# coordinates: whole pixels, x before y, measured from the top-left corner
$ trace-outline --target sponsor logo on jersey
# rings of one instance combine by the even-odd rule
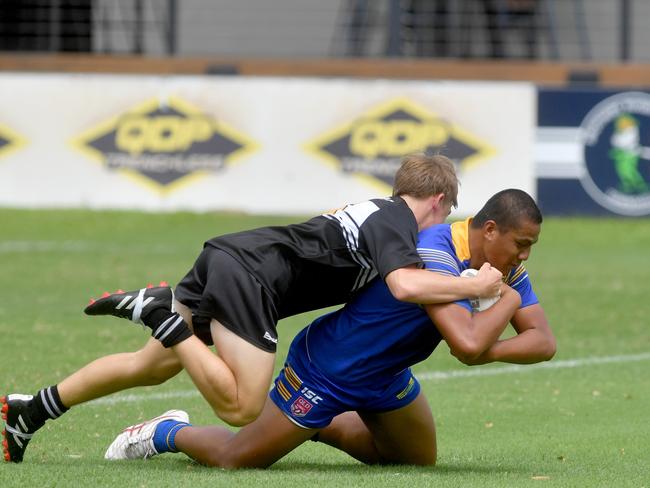
[[[303,387],[301,390],[301,393],[314,404],[318,404],[323,398],[318,395],[307,387]]]
[[[26,140],[24,139],[15,132],[8,127],[0,123],[0,158],[6,156],[10,153],[26,144]]]
[[[313,405],[307,400],[300,395],[293,403],[291,406],[291,411],[294,416],[299,417],[303,417],[312,409]]]
[[[493,156],[496,151],[488,144],[453,121],[439,116],[423,107],[405,98],[399,98],[380,105],[323,135],[307,145],[307,149],[343,173],[356,176],[379,187],[384,192],[392,187],[395,173],[403,156],[415,152],[435,153],[440,152],[454,161],[459,169],[464,170]]]
[[[257,148],[254,142],[224,122],[176,97],[171,97],[165,100],[153,99],[120,114],[88,130],[73,141],[73,145],[112,171],[117,171],[130,176],[160,192],[167,192],[195,178],[217,173],[233,162]]]
[[[581,183],[587,193],[601,206],[613,212],[625,215],[638,216],[650,213],[650,94],[639,92],[625,92],[608,97],[597,104],[588,112],[581,124],[581,140],[584,153]]]

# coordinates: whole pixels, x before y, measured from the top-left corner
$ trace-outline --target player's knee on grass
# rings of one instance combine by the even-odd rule
[[[429,449],[424,449],[420,451],[417,455],[409,458],[397,460],[388,460],[387,464],[401,464],[423,466],[435,466],[436,462],[437,455],[435,447]]]
[[[435,466],[437,459],[437,451],[436,446],[422,447],[416,452],[405,453],[401,452],[397,449],[388,451],[377,445],[377,459],[373,462],[369,462],[366,464],[393,465],[433,466]]]

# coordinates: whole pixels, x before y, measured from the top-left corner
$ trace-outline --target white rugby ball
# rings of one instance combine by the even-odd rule
[[[470,301],[472,308],[474,312],[478,312],[483,311],[488,309],[498,301],[501,295],[499,294],[493,297],[481,297],[471,298]],[[474,277],[478,275],[478,270],[471,268],[469,268],[461,272],[461,277]]]

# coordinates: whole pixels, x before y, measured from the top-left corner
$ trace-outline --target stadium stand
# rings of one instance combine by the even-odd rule
[[[603,86],[646,86],[650,79],[647,46],[650,34],[640,24],[650,13],[650,4],[641,0],[471,0],[453,1],[384,0],[373,2],[362,0],[312,1],[280,0],[271,3],[254,0],[217,0],[129,0],[117,2],[102,0],[0,0],[0,69],[6,71],[74,71],[97,72],[334,76],[435,79],[529,80],[548,85],[575,83],[598,83]]]

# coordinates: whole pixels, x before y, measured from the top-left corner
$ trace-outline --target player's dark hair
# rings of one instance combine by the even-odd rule
[[[531,196],[522,190],[516,189],[507,189],[499,192],[492,196],[478,213],[474,217],[471,223],[471,228],[480,228],[489,220],[493,220],[499,228],[505,231],[515,228],[524,220],[541,225],[543,218],[541,212],[537,205]]]
[[[426,198],[440,193],[444,193],[444,200],[457,208],[458,181],[454,164],[449,158],[440,154],[433,155],[417,154],[411,154],[402,159],[401,165],[396,174],[393,189],[393,196],[409,195],[416,198]]]

